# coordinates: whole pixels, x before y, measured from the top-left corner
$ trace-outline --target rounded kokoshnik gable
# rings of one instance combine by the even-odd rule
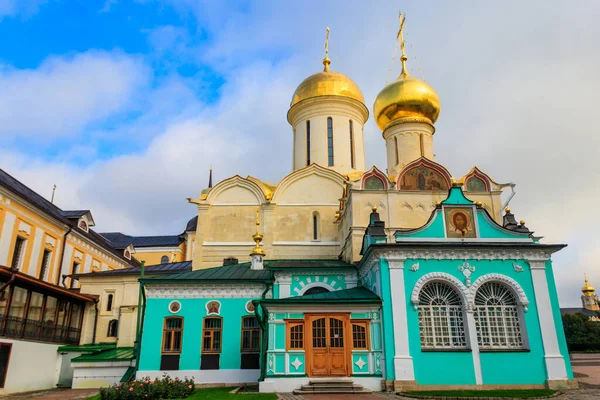
[[[436,122],[440,112],[440,100],[437,94],[433,88],[425,82],[409,75],[404,68],[398,79],[383,88],[376,98],[373,108],[374,117],[380,129],[385,130],[386,126],[392,122],[398,120],[403,120],[407,122],[426,122],[432,125]]]

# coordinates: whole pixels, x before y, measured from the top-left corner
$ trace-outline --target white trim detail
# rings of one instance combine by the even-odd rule
[[[332,241],[328,242],[316,241],[279,241],[277,242],[273,242],[272,245],[275,246],[282,246],[286,245],[291,246],[339,246],[341,242],[336,242]]]
[[[415,305],[415,310],[419,302],[419,296],[421,291],[425,284],[431,281],[443,281],[453,286],[462,297],[463,304],[467,305],[469,304],[470,294],[469,289],[461,282],[455,277],[447,273],[437,272],[433,272],[424,275],[416,282],[411,295],[411,302]]]
[[[341,286],[336,288],[329,284],[324,282],[313,282],[304,286],[298,291],[296,292],[298,296],[302,296],[308,290],[315,287],[318,287],[326,289],[331,292],[344,289]]]
[[[490,273],[482,276],[475,280],[470,289],[469,298],[469,303],[470,305],[474,304],[475,295],[480,286],[481,286],[487,282],[493,281],[500,282],[506,285],[511,289],[512,289],[518,300],[520,305],[524,307],[526,312],[529,301],[522,287],[513,279],[505,275],[496,273]]]
[[[5,217],[0,238],[0,265],[7,265],[10,250],[10,246],[12,237],[12,233],[16,219],[16,215],[8,211],[5,212]]]
[[[258,284],[153,284],[145,286],[148,292],[147,297],[150,298],[226,298],[260,298],[265,288],[265,284]]]
[[[202,246],[242,246],[246,247],[249,246],[253,246],[256,244],[253,242],[206,242],[206,241],[202,243]]]

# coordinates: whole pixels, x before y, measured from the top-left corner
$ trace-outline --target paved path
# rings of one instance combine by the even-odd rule
[[[53,390],[34,392],[17,394],[1,397],[0,400],[10,399],[11,400],[23,400],[27,399],[44,400],[79,400],[86,399],[98,393],[98,389],[57,389]]]

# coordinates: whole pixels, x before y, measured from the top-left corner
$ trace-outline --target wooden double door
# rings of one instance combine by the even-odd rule
[[[349,372],[348,367],[351,354],[350,342],[351,338],[348,336],[349,314],[315,314],[306,316],[308,329],[307,364],[309,376],[349,376]]]

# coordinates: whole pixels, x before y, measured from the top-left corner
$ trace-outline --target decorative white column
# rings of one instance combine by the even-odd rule
[[[407,311],[404,277],[404,258],[395,258],[391,257],[387,259],[389,267],[390,279],[390,288],[382,288],[382,291],[387,290],[391,291],[395,354],[394,358],[395,380],[406,381],[415,381],[413,360],[410,354],[408,336],[408,328]]]
[[[548,381],[564,381],[568,379],[564,358],[560,352],[556,330],[556,324],[554,320],[547,281],[545,266],[547,260],[539,259],[534,260],[528,260],[530,266],[535,295],[539,321],[541,330]]]
[[[476,384],[480,385],[483,384],[481,363],[480,354],[477,337],[477,333],[475,320],[472,308],[470,305],[466,305],[465,309],[466,313],[467,324],[466,331],[466,337],[468,340],[468,345],[471,350],[473,360],[474,372],[476,380]]]
[[[0,265],[7,265],[8,261],[13,230],[16,219],[16,217],[13,213],[6,211],[1,233],[0,238]]]

